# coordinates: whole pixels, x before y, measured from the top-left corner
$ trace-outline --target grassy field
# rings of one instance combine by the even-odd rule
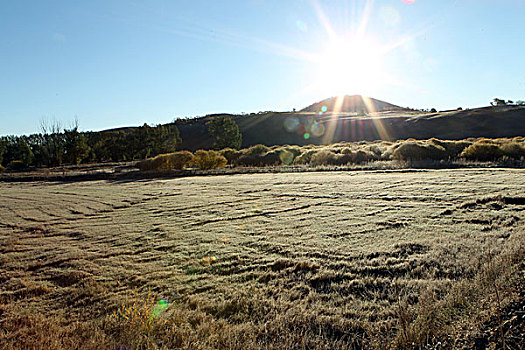
[[[525,169],[465,169],[461,170],[324,172],[288,174],[253,174],[181,178],[168,180],[0,183],[0,348],[5,349],[231,349],[391,349],[519,348],[524,345],[525,201]]]

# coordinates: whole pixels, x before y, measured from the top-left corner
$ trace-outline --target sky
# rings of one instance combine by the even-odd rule
[[[525,47],[522,43],[525,32],[525,0],[234,0],[222,1],[180,0],[117,1],[113,0],[16,0],[0,0],[0,135],[38,133],[43,120],[70,125],[77,119],[81,130],[93,131],[125,126],[168,123],[177,118],[202,116],[214,113],[242,113],[298,110],[323,99],[342,94],[362,94],[404,107],[446,109],[485,106],[495,97],[514,100],[525,100]]]

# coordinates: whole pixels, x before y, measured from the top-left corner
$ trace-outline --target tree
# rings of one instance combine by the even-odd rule
[[[215,141],[212,148],[219,149],[223,149],[228,147],[238,149],[241,147],[242,140],[242,136],[240,132],[237,124],[230,118],[223,116],[219,116],[214,118],[210,121],[205,124],[208,125],[208,130],[211,135],[215,137]]]
[[[32,164],[33,160],[33,154],[31,149],[27,142],[27,136],[8,136],[1,142],[5,151],[2,152],[3,156],[3,163],[7,165],[12,162],[19,162],[22,168],[26,168]]]
[[[64,153],[64,139],[63,135],[61,131],[61,123],[55,120],[51,121],[50,120],[42,119],[40,124],[42,135],[41,152],[42,150],[42,159],[44,160],[44,164],[48,166],[58,166],[62,164]]]
[[[0,137],[0,166],[2,165],[3,161],[3,157],[5,152],[6,152],[8,144],[7,138],[6,137],[2,137],[1,139]]]
[[[74,164],[78,164],[84,160],[89,155],[90,147],[88,146],[86,136],[78,131],[78,126],[74,126],[71,130],[64,129],[64,159],[67,163]]]
[[[494,98],[492,103],[491,101],[491,105],[494,106],[506,105],[507,103],[506,104],[505,100],[497,98]]]
[[[153,152],[154,154],[171,153],[175,152],[180,146],[182,142],[179,132],[178,128],[173,124],[166,125],[159,125],[152,130]]]

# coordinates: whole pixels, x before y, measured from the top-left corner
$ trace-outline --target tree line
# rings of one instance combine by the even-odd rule
[[[116,162],[140,160],[174,152],[181,146],[182,142],[178,128],[173,124],[150,126],[146,124],[140,127],[127,128],[97,132],[79,132],[77,121],[70,128],[62,128],[58,122],[51,123],[43,121],[40,126],[41,132],[37,134],[18,136],[8,136],[0,137],[0,170],[7,168],[14,171],[35,167],[54,167],[66,164],[94,163],[112,161]],[[218,116],[207,123],[208,131],[215,139],[214,148],[219,149],[228,147],[239,149],[241,145],[242,136],[236,123],[229,118]]]
[[[5,136],[0,138],[0,164],[8,169],[19,170],[34,167],[52,167],[61,165],[111,161],[129,161],[147,158],[163,153],[173,152],[181,145],[181,139],[177,127],[170,124],[166,125],[152,126],[145,124],[141,127],[101,132],[80,132],[77,125],[63,129],[56,124],[49,126],[41,126],[42,132],[37,134],[18,136]]]

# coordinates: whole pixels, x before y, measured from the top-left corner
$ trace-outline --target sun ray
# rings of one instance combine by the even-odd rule
[[[367,113],[375,113],[376,111],[375,107],[373,103],[369,97],[365,96],[361,96],[361,98],[365,106]]]
[[[422,36],[427,33],[429,29],[431,29],[432,26],[428,27],[426,27],[415,33],[414,34],[405,36],[396,41],[391,44],[382,47],[381,51],[383,55],[384,55],[396,49],[417,38]]]
[[[363,11],[363,16],[362,14],[361,19],[357,32],[357,37],[359,38],[363,38],[365,34],[372,11],[373,10],[374,0],[367,0]]]
[[[329,36],[330,39],[336,38],[337,36],[331,25],[330,21],[322,9],[317,0],[312,0],[312,4],[315,10],[317,16],[323,26],[325,30]]]
[[[341,110],[344,100],[344,96],[337,96],[334,104],[330,118],[326,124],[325,131],[322,141],[323,144],[328,144],[333,142],[338,123]]]
[[[381,140],[390,140],[390,136],[387,130],[382,121],[379,117],[375,116],[372,116],[372,121],[374,128],[378,134]],[[368,113],[376,113],[375,105],[374,104],[370,98],[366,96],[362,96],[362,98]]]

